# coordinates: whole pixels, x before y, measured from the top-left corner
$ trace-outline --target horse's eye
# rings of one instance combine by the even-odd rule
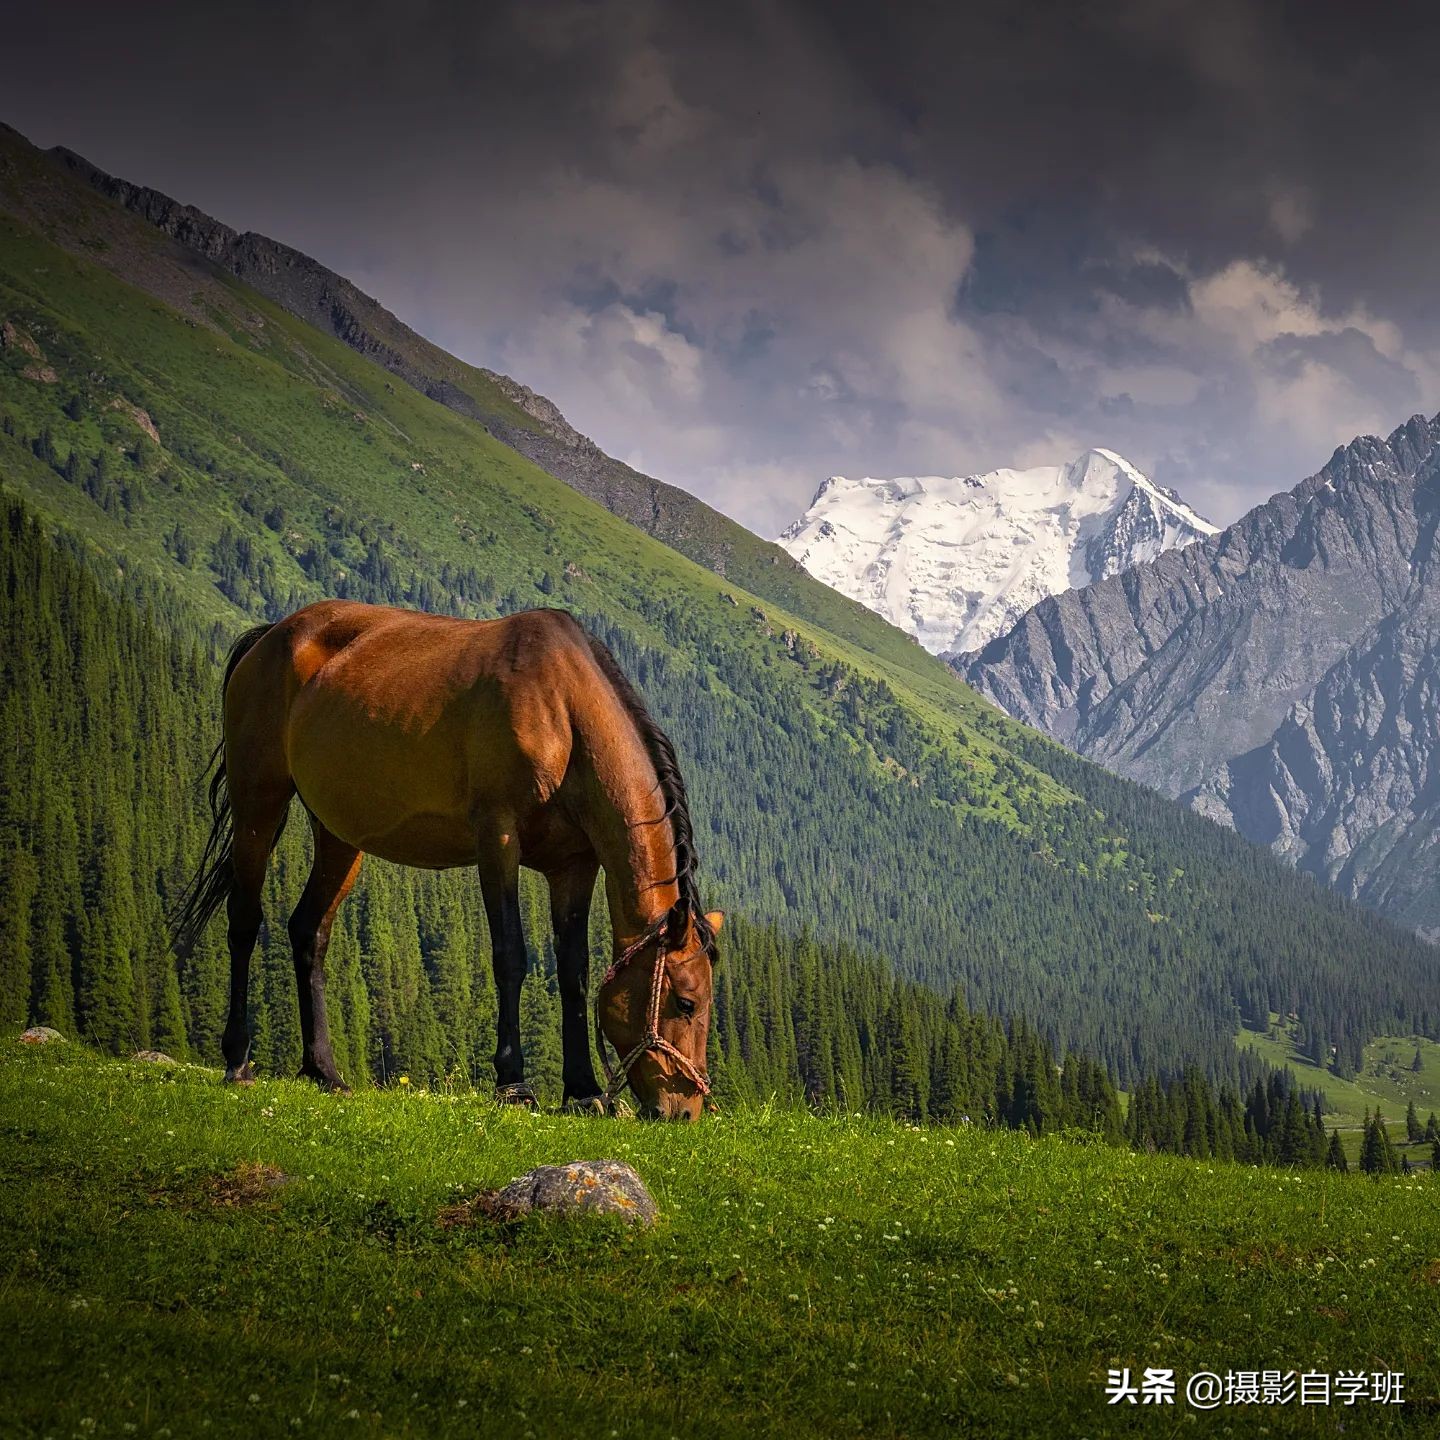
[[[687,1017],[693,1016],[696,1009],[696,1005],[694,1000],[683,997],[676,997],[676,1004],[681,1014]]]

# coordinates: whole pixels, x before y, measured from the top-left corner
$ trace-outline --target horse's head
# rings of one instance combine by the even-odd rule
[[[642,1117],[689,1121],[699,1118],[708,1088],[706,1053],[712,1001],[712,970],[716,936],[724,920],[721,912],[710,912],[699,922],[688,915],[679,926],[672,914],[616,960],[600,989],[597,1006],[600,1028],[620,1058],[621,1071],[635,1093]]]

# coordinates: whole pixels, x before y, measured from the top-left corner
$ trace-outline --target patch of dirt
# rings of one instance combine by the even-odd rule
[[[479,1192],[467,1200],[442,1208],[437,1215],[437,1225],[444,1230],[468,1228],[484,1221],[498,1222],[514,1218],[506,1208],[497,1204],[498,1191]]]
[[[226,1173],[206,1177],[200,1184],[200,1193],[205,1202],[217,1208],[239,1209],[274,1203],[283,1189],[292,1182],[292,1178],[277,1167],[263,1162],[245,1161]]]

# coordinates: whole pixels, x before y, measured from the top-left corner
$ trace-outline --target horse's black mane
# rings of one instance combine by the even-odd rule
[[[679,899],[663,922],[672,935],[683,933],[686,919],[690,921],[703,948],[713,956],[716,937],[702,907],[695,875],[698,864],[686,789],[671,740],[651,715],[643,699],[607,647],[598,638],[587,633],[587,639],[595,659],[635,725],[653,765],[673,834]]]

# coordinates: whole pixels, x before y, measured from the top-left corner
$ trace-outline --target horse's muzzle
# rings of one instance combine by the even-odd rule
[[[666,1095],[659,1096],[657,1101],[640,1107],[638,1114],[641,1119],[686,1123],[698,1120],[702,1112],[702,1097],[698,1095]]]

